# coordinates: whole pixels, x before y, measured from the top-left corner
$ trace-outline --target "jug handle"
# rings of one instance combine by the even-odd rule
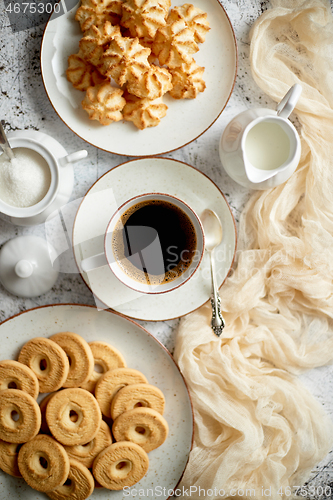
[[[277,115],[285,119],[287,119],[295,107],[300,96],[302,91],[302,88],[300,84],[294,84],[289,90],[279,103],[277,107]]]

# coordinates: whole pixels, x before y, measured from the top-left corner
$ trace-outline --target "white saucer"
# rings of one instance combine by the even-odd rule
[[[236,251],[236,231],[235,222],[229,206],[222,192],[208,177],[186,163],[166,158],[146,158],[130,161],[122,164],[103,175],[90,189],[85,196],[78,210],[73,229],[73,239],[74,253],[79,269],[81,260],[104,251],[104,234],[110,219],[119,206],[132,197],[143,193],[160,192],[178,197],[187,203],[199,216],[206,207],[214,210],[220,218],[223,226],[223,239],[216,251],[216,265],[218,286],[221,286],[230,271]],[[153,296],[136,292],[123,285],[114,275],[108,266],[93,270],[88,273],[81,273],[83,279],[98,300],[110,308],[136,319],[151,321],[160,321],[172,319],[185,315],[201,306],[209,299],[211,292],[209,257],[205,254],[201,264],[193,278],[178,288],[170,292]]]

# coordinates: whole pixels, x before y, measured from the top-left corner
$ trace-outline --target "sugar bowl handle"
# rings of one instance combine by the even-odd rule
[[[88,152],[85,150],[82,150],[75,152],[68,155],[60,159],[60,162],[62,166],[65,166],[70,163],[74,163],[83,159],[87,157],[88,156]]]

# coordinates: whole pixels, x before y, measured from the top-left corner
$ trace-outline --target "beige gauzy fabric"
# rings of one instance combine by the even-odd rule
[[[236,270],[220,290],[226,326],[222,340],[215,337],[210,328],[210,306],[206,305],[182,320],[177,337],[175,357],[187,381],[193,402],[196,423],[194,446],[181,485],[187,495],[192,485],[191,498],[224,498],[255,498],[281,499],[306,481],[312,469],[328,452],[333,444],[332,422],[325,414],[321,406],[296,378],[301,371],[330,363],[333,358],[333,62],[333,24],[329,3],[322,0],[274,0],[273,7],[258,18],[251,31],[251,62],[254,78],[262,90],[278,102],[293,83],[300,83],[304,90],[295,111],[301,125],[302,156],[298,169],[286,183],[271,190],[254,192],[242,215],[239,232],[240,253]]]

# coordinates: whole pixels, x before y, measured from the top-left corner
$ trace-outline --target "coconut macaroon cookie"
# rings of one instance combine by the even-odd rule
[[[123,91],[122,89],[115,87],[108,82],[88,87],[86,94],[81,104],[83,109],[87,112],[90,120],[95,120],[99,121],[101,125],[105,126],[118,121],[122,120],[122,111],[126,103],[125,99],[122,97]]]
[[[0,392],[0,439],[7,442],[14,443],[23,443],[35,437],[39,431],[41,423],[41,414],[39,406],[35,399],[24,391],[13,389],[8,389]]]
[[[95,460],[93,466],[93,474],[97,481],[103,486],[111,490],[121,490],[125,487],[129,487],[134,485],[144,477],[148,470],[149,464],[149,458],[145,451],[139,446],[134,443],[128,442],[118,442],[111,445],[100,453]]]
[[[95,395],[102,412],[107,417],[111,417],[111,401],[114,396],[122,387],[133,384],[147,383],[147,379],[142,373],[137,370],[128,368],[119,368],[114,370],[110,370],[100,377],[96,384],[95,391]]]
[[[156,99],[140,98],[125,91],[126,104],[123,110],[123,117],[125,121],[131,121],[135,126],[141,130],[149,127],[153,127],[157,126],[162,118],[166,116],[168,106],[163,101],[162,97]]]
[[[36,337],[27,342],[22,348],[18,357],[18,361],[28,366],[35,374],[39,382],[39,392],[43,393],[55,391],[62,387],[68,375],[69,369],[69,363],[65,352],[60,346],[48,338]]]
[[[46,407],[46,421],[53,436],[61,443],[68,446],[80,445],[90,442],[97,434],[101,423],[102,417],[98,403],[91,393],[81,388],[69,388],[58,392],[52,396]]]
[[[115,348],[109,344],[105,342],[99,341],[91,341],[89,345],[93,354],[95,367],[89,380],[80,386],[93,393],[97,381],[103,374],[110,370],[122,367],[127,367],[126,362],[124,358],[120,352]],[[100,371],[95,370],[96,364]]]
[[[18,453],[20,444],[14,443],[10,443],[0,440],[0,469],[6,473],[12,476],[17,477],[22,477],[18,467]]]
[[[67,479],[64,484],[46,494],[53,500],[85,500],[93,493],[94,487],[94,479],[90,471],[81,463],[74,459],[70,459],[70,467]]]
[[[93,440],[83,445],[65,446],[65,449],[70,459],[74,459],[77,460],[84,465],[89,468],[91,468],[94,460],[98,454],[112,443],[112,438],[110,429],[106,422],[102,420],[98,432]]]
[[[42,492],[50,491],[61,485],[66,481],[69,471],[69,459],[65,450],[61,444],[51,437],[46,435],[39,435],[22,446],[18,455],[18,464],[20,472],[25,480],[32,488]]]
[[[37,377],[33,371],[26,365],[14,360],[4,360],[0,362],[0,391],[5,390],[9,388],[18,389],[28,393],[35,399],[37,398],[39,391],[39,385]]]
[[[154,410],[150,408],[135,408],[135,409],[127,411],[119,416],[113,423],[112,430],[114,437],[117,441],[130,441],[139,445],[148,453],[162,445],[166,439],[168,434],[168,425],[164,417]]]
[[[112,400],[111,405],[111,416],[113,420],[126,411],[128,411],[138,407],[147,407],[155,410],[162,415],[164,413],[165,403],[164,395],[160,389],[150,384],[132,384],[134,385],[126,386],[119,390]]]
[[[50,339],[57,344],[64,350],[68,357],[69,363],[69,371],[66,380],[62,386],[68,388],[73,387],[79,387],[89,379],[92,373],[94,366],[94,359],[90,348],[87,342],[78,334],[71,332],[62,332],[51,336]]]

